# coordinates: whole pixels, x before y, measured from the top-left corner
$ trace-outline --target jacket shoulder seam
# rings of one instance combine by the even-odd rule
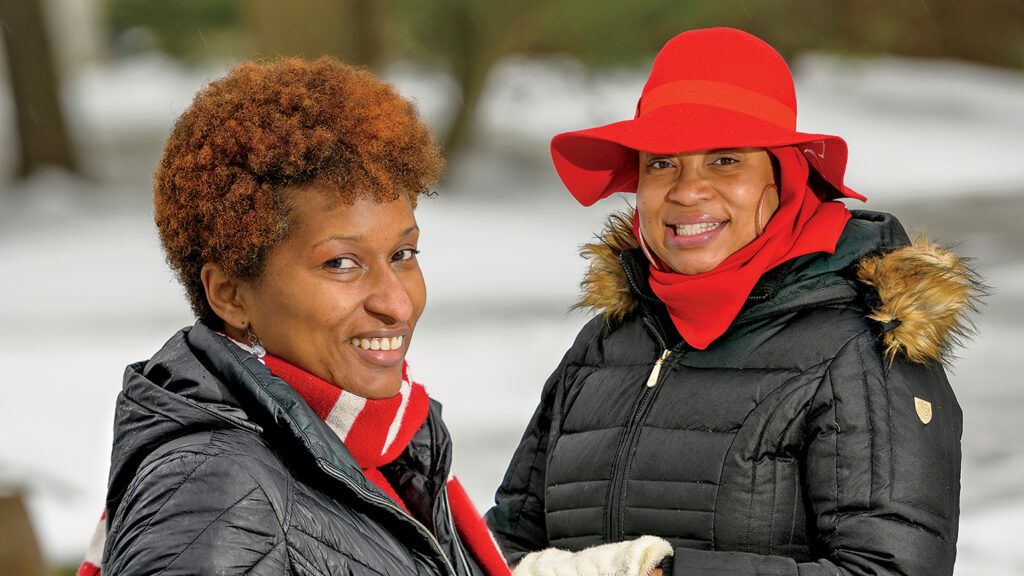
[[[576,365],[580,366],[587,365],[581,360],[586,357],[587,352],[599,337],[604,334],[609,326],[608,320],[602,315],[595,315],[588,321],[580,331],[576,340],[568,352],[576,352],[567,360],[566,365]],[[592,332],[584,342],[580,342],[579,337],[584,335],[588,331]]]
[[[190,542],[169,562],[159,574],[167,570],[180,555],[189,549],[200,536],[215,522],[223,515],[257,490],[261,492],[270,507],[274,508],[269,497],[262,484],[251,472],[246,464],[235,458],[236,454],[220,454],[209,451],[209,447],[218,431],[210,434],[206,444],[200,449],[196,449],[198,443],[174,449],[151,461],[150,466],[157,462],[167,463],[190,458],[201,458],[194,468],[187,473],[153,513],[149,517],[146,523],[139,532],[140,536],[148,531],[152,522],[175,496],[181,488],[185,486],[202,467],[217,459],[222,459],[237,464],[254,483],[255,487],[247,492],[219,514]],[[273,510],[283,537],[286,532],[277,511]],[[148,472],[136,478],[136,485],[152,474]]]
[[[152,522],[160,513],[164,507],[191,478],[199,469],[211,459],[211,455],[204,452],[199,452],[192,450],[173,450],[151,461],[150,468],[157,462],[166,458],[165,464],[175,460],[184,460],[191,456],[202,458],[191,471],[187,473],[149,518],[146,523],[141,529],[140,534],[145,533],[149,528]],[[136,487],[152,474],[152,470],[138,476],[133,483]],[[207,446],[212,440],[212,433],[207,441]]]
[[[839,475],[840,463],[839,436],[842,432],[839,423],[838,414],[835,408],[835,386],[831,371],[836,360],[852,345],[856,347],[857,343],[865,333],[869,333],[869,328],[865,328],[853,335],[839,347],[828,363],[815,395],[819,393],[824,384],[827,376],[830,389],[830,402],[832,417],[836,432],[834,438],[834,457],[833,462],[835,485],[834,509],[838,511],[841,507],[843,488]],[[837,547],[842,547],[840,543],[842,538],[840,531],[840,523],[836,522],[834,536]],[[863,364],[863,359],[857,349],[858,357]]]
[[[869,438],[869,454],[871,455],[868,459],[869,479],[868,502],[868,508],[872,507],[875,499],[874,487],[873,486],[875,472],[874,455],[876,451],[876,444],[875,446],[876,434],[873,421],[872,395],[870,392],[868,380],[867,371],[862,369],[858,371],[861,377],[862,390],[867,408],[866,413],[866,420]],[[867,359],[864,354],[862,338],[857,338],[854,345],[862,366],[866,367],[868,363]],[[894,453],[893,438],[890,434],[890,457]]]
[[[268,558],[276,550],[283,545],[285,546],[285,551],[290,563],[290,554],[286,539],[282,538],[270,549],[252,564],[243,574],[243,576],[247,576],[253,573],[253,572],[259,564]],[[289,568],[289,574],[290,572],[290,566]]]
[[[286,546],[289,551],[289,557],[291,558],[293,553],[297,563],[300,564],[307,570],[314,573],[318,576],[327,576],[307,559],[294,547],[290,544],[286,544]],[[291,567],[289,567],[289,573],[291,573]]]
[[[249,469],[247,464],[243,461],[234,457],[236,455],[222,455],[222,457],[237,463],[242,470],[250,477],[274,511],[274,515],[283,536],[287,533],[284,520],[281,513],[274,507],[272,501],[263,484]],[[289,475],[286,480],[286,498],[284,514],[287,515],[287,510],[290,506],[290,496],[293,480]]]
[[[196,536],[175,555],[164,567],[161,571],[157,572],[155,576],[165,573],[185,552],[189,550],[196,541],[215,523],[224,515],[259,489],[258,485],[240,497],[228,507],[224,509],[196,534]]]

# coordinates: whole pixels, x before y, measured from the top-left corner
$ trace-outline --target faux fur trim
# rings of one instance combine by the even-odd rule
[[[653,536],[643,536],[634,540],[599,545],[576,552],[571,552],[555,548],[550,548],[529,554],[522,559],[512,572],[512,576],[564,576],[568,574],[575,576],[649,576],[664,558],[673,554],[672,544],[661,538]]]
[[[573,307],[594,312],[602,312],[609,321],[618,322],[635,309],[638,303],[620,262],[620,255],[627,250],[639,247],[632,231],[632,213],[620,211],[612,213],[607,217],[603,232],[595,237],[597,241],[583,245],[579,254],[589,262],[589,267],[581,283],[581,298]]]
[[[959,345],[975,331],[967,313],[977,311],[977,303],[988,291],[978,274],[952,252],[929,241],[924,236],[917,236],[912,245],[859,261],[857,277],[863,283],[876,289],[880,305],[868,316],[883,325],[893,327],[883,332],[882,337],[886,357],[891,363],[899,354],[916,363],[947,358],[954,347]]]
[[[973,326],[967,313],[977,311],[977,302],[988,292],[979,275],[951,251],[918,236],[911,245],[887,253],[865,258],[858,263],[857,277],[860,282],[875,289],[879,303],[867,316],[883,326],[881,338],[886,357],[891,363],[899,354],[916,363],[948,359],[951,351],[973,333]],[[619,258],[623,251],[638,247],[632,232],[632,213],[616,211],[607,218],[603,232],[581,249],[581,255],[589,261],[589,268],[581,283],[581,298],[574,307],[604,314],[611,323],[620,321],[638,306],[637,297],[631,289]]]

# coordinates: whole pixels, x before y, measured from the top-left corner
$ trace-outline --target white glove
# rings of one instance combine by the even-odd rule
[[[664,558],[673,554],[672,546],[664,539],[653,536],[643,536],[635,540],[601,545],[585,549],[575,553],[555,548],[551,548],[529,554],[522,559],[512,572],[512,576],[648,576]]]

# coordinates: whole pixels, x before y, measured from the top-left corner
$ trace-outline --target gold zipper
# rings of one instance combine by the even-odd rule
[[[665,349],[654,365],[653,369],[647,381],[646,385],[648,388],[652,388],[656,386],[661,369],[662,366],[671,353],[671,350]]]

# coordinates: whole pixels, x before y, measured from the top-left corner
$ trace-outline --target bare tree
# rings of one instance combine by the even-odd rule
[[[243,13],[250,28],[254,33],[256,45],[263,55],[268,57],[287,56],[299,56],[312,59],[328,53],[351,63],[376,68],[383,61],[386,52],[387,0],[247,0],[243,5]]]
[[[77,160],[69,136],[59,98],[59,81],[45,24],[41,0],[0,0],[0,29],[6,47],[7,61],[16,115],[20,157],[18,176],[25,177],[44,165],[56,165],[78,172]]]
[[[0,573],[30,576],[43,576],[50,573],[47,567],[33,532],[22,494],[16,491],[14,493],[0,492]]]
[[[372,69],[379,69],[387,55],[389,6],[388,0],[349,0],[349,10],[350,16],[347,28],[350,35],[348,51],[349,60],[353,63],[365,66]]]
[[[443,138],[446,151],[452,157],[456,156],[467,144],[471,138],[477,109],[491,71],[503,56],[528,48],[543,16],[545,3],[541,0],[524,0],[520,2],[501,2],[492,0],[485,2],[452,2],[449,24],[451,37],[442,46],[460,88],[461,104],[456,115]]]

